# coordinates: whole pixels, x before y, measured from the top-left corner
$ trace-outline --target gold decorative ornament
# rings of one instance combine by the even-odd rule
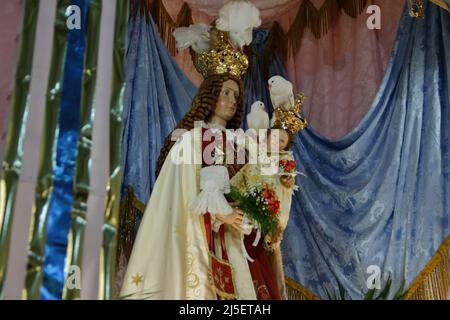
[[[423,0],[410,0],[409,3],[410,10],[409,11],[410,16],[415,18],[422,19],[424,18],[424,10],[425,12],[424,4]]]
[[[308,125],[307,121],[299,115],[301,108],[306,97],[303,93],[302,93],[297,96],[293,105],[287,107],[287,111],[282,105],[274,109],[275,116],[274,126],[288,131],[293,135],[302,130]]]
[[[219,74],[230,74],[240,79],[243,77],[248,67],[248,59],[246,55],[234,47],[230,42],[227,33],[220,31],[214,27],[211,30],[211,38],[210,49],[204,52],[198,54],[195,65],[198,72],[205,78],[212,75]]]
[[[137,287],[143,280],[143,276],[139,274],[134,274],[136,275],[132,276],[132,283],[136,285]]]

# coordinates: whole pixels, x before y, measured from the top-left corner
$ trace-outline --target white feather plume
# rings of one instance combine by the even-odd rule
[[[193,24],[188,27],[181,27],[174,30],[173,35],[176,41],[176,46],[179,51],[183,50],[191,46],[195,52],[200,53],[205,51],[209,49],[210,33],[209,34],[210,26],[203,24]]]
[[[249,128],[257,130],[262,129],[268,129],[270,124],[269,123],[269,116],[267,112],[265,110],[265,105],[262,101],[257,101],[252,104],[250,113],[248,113],[247,118],[247,123]]]
[[[270,96],[273,107],[276,108],[281,106],[287,111],[293,105],[295,101],[294,99],[293,86],[291,82],[278,75],[272,77],[268,80]]]
[[[231,42],[235,45],[241,48],[245,45],[249,45],[252,40],[252,35],[253,29],[259,27],[261,24],[260,13],[257,7],[249,1],[231,1],[221,8],[219,12],[219,17],[216,22],[216,27],[220,30],[229,32]]]

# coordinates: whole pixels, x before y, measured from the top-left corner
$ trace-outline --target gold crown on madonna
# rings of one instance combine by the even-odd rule
[[[204,52],[198,54],[195,65],[198,72],[205,78],[212,75],[230,74],[240,79],[243,77],[247,70],[248,66],[248,59],[246,55],[234,47],[230,42],[227,33],[220,31],[214,27],[211,30],[210,49]]]
[[[288,108],[284,108],[283,106],[276,107],[274,111],[275,117],[274,126],[288,131],[293,135],[302,130],[308,125],[307,121],[299,115],[301,108],[306,97],[303,93],[302,93],[297,96],[293,105],[288,106]]]

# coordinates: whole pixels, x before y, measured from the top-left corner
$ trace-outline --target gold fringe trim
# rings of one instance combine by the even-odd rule
[[[141,218],[145,210],[145,205],[135,196],[134,189],[128,185],[127,190],[125,197],[122,200],[120,205],[119,222],[119,236],[117,249],[118,251],[116,256],[118,260],[123,252],[127,262],[130,257],[134,242],[135,236],[135,228],[138,218]],[[119,265],[117,260],[116,266]]]
[[[450,236],[445,240],[441,245],[435,254],[418,276],[416,278],[410,286],[405,297],[406,300],[447,300],[450,286]]]
[[[193,23],[192,14],[191,10],[188,4],[184,2],[182,7],[179,12],[175,21],[171,17],[161,0],[130,0],[130,16],[134,17],[138,14],[147,18],[152,17],[158,29],[162,39],[172,56],[176,56],[176,43],[173,34],[174,30],[179,27],[186,27]]]
[[[296,16],[286,35],[279,26],[278,22],[274,22],[271,33],[271,44],[266,50],[266,52],[271,52],[275,49],[280,52],[282,57],[286,58],[288,54],[293,56],[298,50],[300,46],[303,33],[307,27],[316,38],[320,38],[326,34],[334,24],[338,16],[343,12],[355,19],[360,14],[366,6],[368,0],[326,0],[318,10],[310,0],[304,0],[299,8]],[[139,15],[147,17],[147,20],[151,16],[157,26],[162,38],[168,49],[173,56],[176,54],[175,40],[172,34],[177,27],[188,26],[193,23],[192,12],[187,2],[184,2],[182,7],[179,12],[175,21],[171,17],[161,0],[130,0],[130,18]]]
[[[298,283],[294,280],[287,276],[285,276],[285,279],[287,295],[288,300],[322,300],[318,296],[314,294],[309,290],[303,286]]]
[[[304,32],[307,28],[311,31],[315,38],[319,39],[327,33],[332,28],[341,12],[343,11],[352,18],[355,18],[362,13],[367,4],[367,0],[326,0],[318,10],[310,0],[304,0],[299,8],[295,18],[286,34],[283,33],[281,27],[277,26],[276,28],[272,27],[272,32],[274,32],[273,38],[278,39],[283,39],[284,44],[277,41],[272,41],[273,47],[268,46],[266,52],[270,53],[277,49],[281,56],[284,60],[290,56],[294,56],[300,47]]]
[[[437,5],[450,12],[450,4],[448,4],[443,0],[431,0],[431,2]]]
[[[231,294],[224,291],[223,291],[214,284],[214,282],[212,270],[212,260],[214,259],[220,262],[221,263],[229,266],[231,270],[232,274],[232,280],[234,291],[237,287],[235,281],[235,270],[231,264],[227,261],[221,259],[216,256],[211,252],[210,251],[208,252],[209,258],[209,280],[212,287],[213,285],[213,289],[215,293],[219,298],[219,300],[237,300],[238,298],[237,294],[235,293]]]
[[[441,245],[437,251],[425,267],[419,274],[410,286],[406,294],[403,299],[408,300],[449,300],[448,296],[450,287],[450,236],[445,240]],[[288,300],[320,300],[320,298],[294,280],[286,276],[286,280]]]

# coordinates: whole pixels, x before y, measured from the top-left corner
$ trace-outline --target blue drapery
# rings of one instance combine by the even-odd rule
[[[362,298],[362,293],[367,291],[368,266],[374,265],[379,267],[383,275],[381,285],[385,284],[390,273],[393,281],[390,296],[400,287],[403,279],[407,288],[450,233],[450,107],[449,103],[450,47],[450,16],[446,11],[428,3],[424,20],[413,19],[405,12],[401,19],[395,45],[383,80],[369,111],[359,125],[340,141],[330,141],[309,130],[304,130],[295,145],[295,156],[307,178],[298,178],[300,189],[295,198],[291,216],[282,245],[286,272],[291,277],[322,297],[326,297],[325,288],[337,287],[338,280],[352,299]]]
[[[72,4],[80,7],[81,30],[74,29],[68,31],[68,44],[64,69],[64,76],[58,127],[58,134],[56,158],[54,173],[54,186],[50,204],[48,220],[43,283],[41,289],[41,299],[61,299],[63,290],[65,261],[68,236],[71,218],[71,209],[73,201],[73,180],[75,172],[75,167],[80,120],[81,81],[82,77],[87,27],[87,20],[89,0],[73,0]]]
[[[159,36],[153,21],[148,24],[145,18],[139,16],[130,20],[128,27],[128,47],[126,61],[126,88],[124,100],[124,125],[122,151],[122,160],[124,171],[122,194],[127,186],[133,186],[136,197],[145,204],[149,198],[155,179],[156,164],[161,146],[165,138],[172,130],[176,124],[188,110],[197,89],[178,66],[173,59]]]
[[[390,274],[393,281],[391,296],[404,280],[407,288],[449,234],[450,164],[450,134],[449,130],[450,19],[448,13],[436,6],[428,5],[425,20],[419,20],[403,15],[387,71],[370,110],[358,126],[340,141],[329,141],[308,128],[297,136],[294,151],[300,169],[307,177],[298,177],[299,190],[294,196],[291,216],[283,241],[284,262],[287,275],[322,297],[326,298],[325,289],[338,288],[338,281],[347,293],[347,298],[359,299],[366,290],[367,266],[377,265],[382,273],[382,286]],[[187,110],[196,89],[176,65],[159,37],[152,22],[147,24],[141,17],[130,21],[127,60],[127,89],[125,99],[123,148],[124,174],[123,189],[131,185],[140,201],[147,202],[153,185],[156,161],[163,139]],[[246,110],[257,99],[270,105],[267,84],[260,58],[252,57],[252,65],[245,82]],[[253,46],[254,54],[264,47],[267,30],[257,30]],[[278,58],[274,57],[269,68],[269,75],[286,73]]]

